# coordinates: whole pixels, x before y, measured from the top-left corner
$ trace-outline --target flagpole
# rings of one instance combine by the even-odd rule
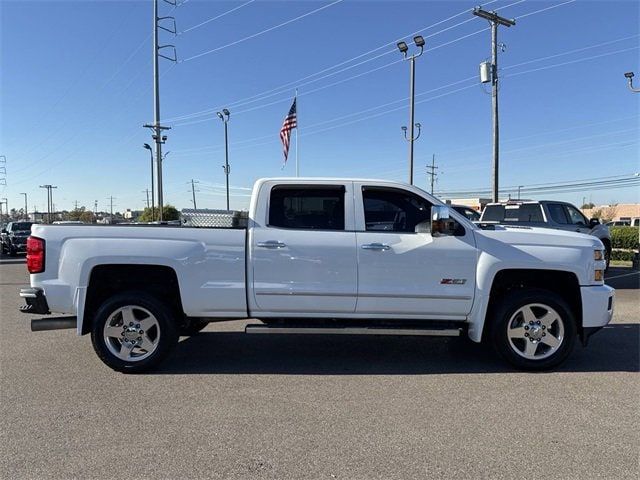
[[[298,91],[296,87],[295,91],[296,111],[296,152],[295,150],[296,158],[296,177],[299,177],[299,172],[298,151],[298,140],[299,118],[299,106],[297,102],[297,97]]]

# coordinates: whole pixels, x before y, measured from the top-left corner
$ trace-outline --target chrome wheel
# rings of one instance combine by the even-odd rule
[[[157,349],[161,334],[159,322],[151,312],[143,307],[132,305],[128,305],[119,308],[110,315],[105,323],[103,330],[103,336],[104,342],[110,352],[119,359],[129,362],[135,362],[143,360],[151,355]]]
[[[553,355],[560,347],[565,337],[565,325],[560,315],[550,306],[538,303],[532,303],[520,307],[511,317],[507,325],[507,335],[511,349],[520,356],[530,360],[541,360]]]

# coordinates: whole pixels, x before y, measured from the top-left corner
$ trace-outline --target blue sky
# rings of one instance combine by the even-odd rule
[[[262,32],[328,5],[332,1],[187,1],[175,10],[163,3],[160,14],[176,16],[179,36],[162,33],[162,42],[176,44],[180,63],[161,62],[162,119],[171,126],[164,165],[165,202],[189,208],[191,196],[187,181],[199,180],[198,207],[224,206],[223,127],[214,110],[227,106],[232,112],[229,124],[232,208],[247,207],[249,188],[257,177],[294,175],[293,157],[284,171],[278,132],[291,103],[295,86],[299,86],[300,162],[302,175],[374,177],[406,181],[407,147],[400,126],[407,124],[408,66],[394,47],[395,40],[419,32],[426,37],[427,49],[416,66],[416,120],[423,125],[422,137],[415,142],[416,184],[426,187],[425,167],[435,152],[439,172],[437,192],[489,188],[491,179],[491,99],[477,81],[478,63],[490,56],[488,23],[471,15],[475,1],[342,1],[267,32]],[[141,147],[151,136],[141,125],[153,120],[151,49],[151,1],[3,1],[1,8],[2,93],[0,153],[7,156],[7,187],[0,187],[0,197],[8,197],[10,208],[24,205],[20,191],[29,193],[29,207],[46,208],[46,192],[37,186],[54,183],[56,208],[71,209],[75,200],[91,209],[95,199],[104,210],[113,194],[117,210],[142,208],[149,183],[149,152]],[[556,2],[500,0],[482,4],[518,21],[515,27],[498,32],[507,49],[500,54],[501,186],[526,185],[596,178],[640,171],[638,122],[640,95],[629,92],[623,73],[633,69],[640,81],[638,1],[594,1]],[[580,203],[584,197],[596,203],[640,201],[637,187],[542,195]],[[235,8],[232,12],[198,27],[199,24]]]

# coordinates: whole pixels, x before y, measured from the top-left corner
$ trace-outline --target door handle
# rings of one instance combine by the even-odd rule
[[[391,247],[389,245],[380,243],[372,243],[368,244],[363,244],[360,248],[367,250],[378,250],[382,251],[389,250]]]
[[[270,241],[258,242],[257,245],[258,247],[274,249],[277,249],[286,247],[285,243],[273,240],[268,240]]]

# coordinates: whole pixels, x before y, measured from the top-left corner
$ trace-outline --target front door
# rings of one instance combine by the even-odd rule
[[[274,315],[320,315],[354,313],[356,304],[357,284],[356,242],[353,221],[353,203],[352,184],[322,185],[268,184],[263,188],[270,188],[268,208],[264,211],[266,219],[251,228],[251,259],[250,264],[253,269],[253,298],[258,312]]]
[[[357,222],[358,286],[358,301],[356,310],[357,314],[380,314],[401,318],[463,319],[471,310],[475,285],[477,254],[473,235],[469,226],[462,226],[459,236],[445,236],[435,237],[428,233],[416,233],[416,225],[430,220],[431,203],[417,193],[402,189],[354,184],[356,202],[363,206],[357,209],[363,217]]]

